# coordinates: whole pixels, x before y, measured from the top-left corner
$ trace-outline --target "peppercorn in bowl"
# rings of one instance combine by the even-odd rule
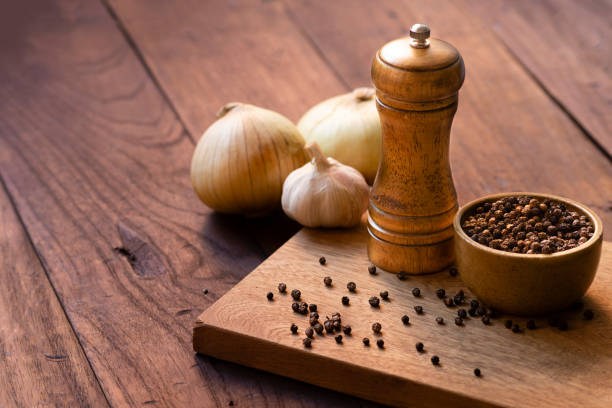
[[[462,279],[475,295],[486,304],[503,312],[520,315],[541,315],[565,309],[584,295],[594,278],[599,262],[603,238],[602,223],[598,216],[584,205],[562,197],[535,193],[518,192],[490,195],[473,201],[460,208],[454,219],[456,263]]]

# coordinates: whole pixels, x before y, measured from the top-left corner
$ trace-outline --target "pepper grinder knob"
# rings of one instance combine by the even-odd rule
[[[430,44],[428,39],[430,36],[430,29],[428,25],[424,24],[414,24],[410,30],[410,38],[411,36],[410,46],[414,48],[427,48]]]

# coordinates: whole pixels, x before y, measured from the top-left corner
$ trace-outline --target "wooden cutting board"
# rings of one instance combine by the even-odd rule
[[[437,407],[441,406],[604,407],[612,407],[612,243],[605,243],[598,273],[584,300],[585,307],[595,310],[593,321],[582,320],[582,312],[566,312],[570,330],[564,331],[548,326],[545,319],[536,319],[537,330],[526,330],[524,318],[513,318],[525,330],[519,335],[504,327],[505,316],[493,320],[487,327],[477,318],[467,318],[462,328],[454,324],[457,308],[448,308],[435,296],[435,289],[442,287],[451,295],[464,288],[459,276],[452,278],[448,272],[399,280],[395,275],[382,271],[370,276],[366,251],[366,230],[362,227],[351,230],[302,230],[198,318],[194,330],[193,341],[195,351],[382,403],[399,406]],[[303,348],[304,330],[309,326],[308,317],[292,312],[291,289],[299,289],[305,302],[317,304],[321,320],[335,312],[341,312],[343,324],[352,326],[352,336],[344,336],[342,345],[337,344],[332,335],[316,336],[310,349]],[[389,290],[389,301],[382,301],[378,310],[368,304],[369,296],[378,295],[381,290]],[[374,321],[382,324],[382,337],[374,336],[370,328]],[[351,280],[357,284],[357,293],[349,293],[345,285]],[[287,283],[287,294],[279,294],[276,288],[279,282]],[[421,354],[415,350],[415,342],[423,342],[426,350]],[[333,277],[333,286],[328,288],[322,283],[325,276]],[[440,356],[440,366],[434,366],[429,359],[434,355]],[[419,287],[422,295],[416,299],[411,292],[413,287]],[[290,334],[291,323],[299,325],[298,335]],[[345,295],[350,297],[350,306],[343,306],[340,299]],[[414,305],[423,305],[424,314],[416,315]],[[411,318],[407,327],[400,320],[405,313]],[[371,339],[371,347],[365,347],[361,339],[366,336]],[[434,321],[437,316],[443,317],[447,323],[441,326]],[[483,376],[478,379],[472,372],[478,366]],[[377,338],[384,339],[384,349],[377,348]],[[328,263],[322,267],[317,260],[323,255]],[[268,301],[265,294],[274,292],[274,301]]]

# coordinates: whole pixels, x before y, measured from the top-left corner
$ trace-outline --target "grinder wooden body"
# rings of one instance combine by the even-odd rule
[[[382,157],[370,197],[368,212],[368,254],[372,263],[385,270],[393,272],[404,271],[411,274],[429,273],[444,269],[454,262],[452,221],[458,207],[449,160],[449,143],[452,120],[457,109],[458,93],[464,78],[464,67],[462,59],[456,49],[449,44],[437,39],[428,40],[429,28],[425,26],[427,34],[415,34],[415,25],[411,31],[412,39],[407,37],[390,42],[378,51],[372,65],[372,78],[376,88],[377,104],[382,126]]]

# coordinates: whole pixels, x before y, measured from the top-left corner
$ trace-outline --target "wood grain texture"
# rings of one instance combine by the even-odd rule
[[[477,318],[467,318],[461,328],[454,324],[457,308],[447,308],[435,294],[436,289],[442,287],[451,295],[464,288],[459,276],[452,278],[448,272],[410,277],[407,281],[399,281],[395,275],[381,270],[374,276],[369,274],[365,246],[367,234],[364,228],[349,230],[316,230],[304,229],[200,316],[194,330],[194,347],[197,351],[381,402],[399,406],[437,407],[442,406],[473,407],[479,406],[540,407],[576,406],[609,407],[612,402],[612,307],[609,294],[612,289],[612,243],[605,243],[598,275],[584,299],[585,305],[595,311],[595,320],[585,322],[580,311],[563,313],[569,324],[568,332],[547,326],[544,319],[536,319],[537,330],[525,330],[526,319],[514,318],[525,331],[517,334],[505,328],[503,322],[506,317],[496,318],[487,327]],[[352,334],[344,337],[342,345],[337,345],[331,335],[316,336],[310,350],[301,346],[309,318],[291,311],[291,289],[300,289],[303,301],[316,304],[321,317],[340,311],[343,324],[352,326]],[[389,301],[381,301],[381,308],[371,308],[368,298],[382,290],[389,290]],[[371,324],[378,321],[382,324],[382,334],[378,337],[371,332]],[[357,284],[357,293],[349,293],[345,285],[351,280]],[[279,294],[276,289],[277,282],[287,283],[287,293]],[[323,276],[333,277],[333,287],[324,287]],[[440,366],[433,366],[429,360],[434,354],[440,357]],[[293,322],[300,327],[295,336],[288,329]],[[424,307],[424,313],[418,316],[413,308],[416,304]],[[417,353],[415,343],[424,342],[424,353]],[[371,339],[371,347],[365,347],[361,340],[365,335]],[[340,300],[346,294],[350,299],[350,306],[343,306]],[[410,293],[415,286],[422,290],[418,299]],[[384,339],[384,351],[374,344],[379,337]],[[404,325],[400,319],[405,314],[410,316],[410,325]],[[317,263],[320,256],[326,256],[327,263],[324,267]],[[441,315],[447,323],[441,326],[434,320]],[[268,290],[276,294],[273,301],[266,300]],[[473,376],[475,367],[482,369],[482,377]]]
[[[551,193],[582,201],[600,214],[607,229],[612,228],[612,201],[602,191],[612,191],[612,165],[533,80],[485,23],[476,16],[465,2],[439,0],[415,3],[407,1],[391,0],[373,3],[340,0],[332,2],[285,2],[294,19],[305,31],[337,71],[352,87],[367,84],[370,78],[370,65],[376,50],[387,41],[406,34],[414,22],[427,22],[432,30],[432,37],[443,39],[456,47],[464,58],[466,76],[451,134],[451,166],[460,204],[486,194],[507,191],[535,191]]]
[[[248,220],[211,213],[194,195],[189,180],[189,165],[194,144],[101,3],[89,1],[65,1],[47,2],[31,0],[3,9],[0,72],[0,173],[13,199],[77,335],[111,405],[120,407],[143,405],[170,406],[199,405],[208,406],[227,405],[230,401],[250,406],[353,406],[356,399],[232,364],[194,355],[191,344],[191,328],[197,312],[206,308],[259,263],[296,228],[283,217]],[[233,89],[253,89],[254,78],[234,77]],[[308,52],[296,54],[297,73],[306,72]],[[220,103],[210,98],[205,113],[213,115]],[[219,84],[213,77],[206,77],[212,90]],[[265,23],[259,35],[266,39]],[[260,81],[275,81],[262,74]],[[209,15],[211,23],[220,15]]]
[[[5,191],[0,184],[0,311],[0,400],[0,407],[26,407],[55,405],[61,402],[62,406],[99,407],[108,406],[99,384],[84,354],[36,254],[33,249]]]
[[[608,154],[612,154],[612,80],[610,69],[612,62],[612,49],[610,43],[612,36],[612,26],[609,19],[612,14],[612,2],[604,0],[590,0],[577,2],[568,0],[552,1],[518,1],[506,2],[496,1],[470,1],[470,5],[497,33],[498,37],[562,106],[567,109]]]

